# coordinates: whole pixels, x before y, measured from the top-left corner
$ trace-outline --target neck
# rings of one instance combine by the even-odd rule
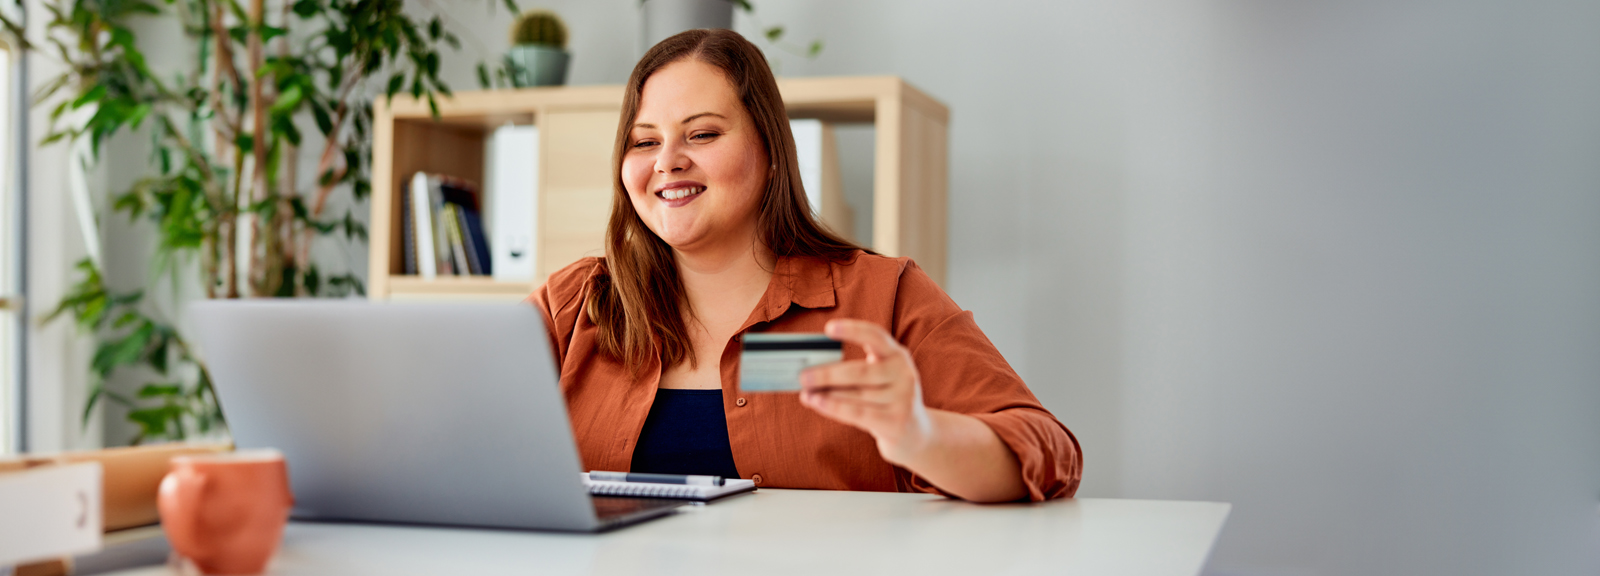
[[[703,321],[709,316],[747,315],[764,293],[774,270],[777,258],[771,251],[752,237],[749,241],[688,251],[674,249],[676,265],[691,307]]]

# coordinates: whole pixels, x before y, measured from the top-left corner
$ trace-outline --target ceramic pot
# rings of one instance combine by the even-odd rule
[[[158,503],[163,529],[173,549],[192,562],[204,574],[258,574],[264,571],[280,543],[293,501],[284,457],[275,450],[252,450],[212,456],[180,456],[172,459],[171,471],[160,483]]]
[[[732,29],[735,4],[728,0],[645,0],[642,4],[642,33],[643,49],[647,50],[662,40],[686,30],[705,28]]]
[[[507,64],[511,74],[511,81],[514,87],[555,86],[565,85],[570,54],[562,49],[541,45],[519,45],[511,47],[506,56]]]

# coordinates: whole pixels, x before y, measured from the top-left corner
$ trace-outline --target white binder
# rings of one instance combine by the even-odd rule
[[[537,261],[537,249],[539,140],[537,127],[508,124],[496,130],[491,139],[489,175],[486,195],[493,209],[490,237],[492,275],[496,281],[526,282],[534,279]]]
[[[803,187],[806,193],[807,199],[814,216],[820,218],[823,213],[823,123],[818,119],[793,119],[789,121],[797,152],[797,159]]]

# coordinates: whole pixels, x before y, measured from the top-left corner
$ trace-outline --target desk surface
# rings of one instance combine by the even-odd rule
[[[976,505],[928,495],[767,489],[704,506],[690,506],[675,515],[599,535],[345,524],[291,523],[269,575],[342,574],[430,575],[447,574],[645,575],[786,574],[841,576],[856,574],[1092,574],[1192,576],[1200,572],[1231,507],[1227,504],[1203,502],[1079,499],[1036,504]],[[122,576],[153,576],[171,574],[165,566],[121,572]]]

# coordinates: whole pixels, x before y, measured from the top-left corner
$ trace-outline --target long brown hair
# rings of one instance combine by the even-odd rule
[[[643,85],[653,73],[671,63],[690,58],[720,68],[733,85],[761,138],[773,168],[763,193],[758,218],[758,239],[777,256],[806,256],[841,262],[861,248],[833,233],[814,219],[801,183],[795,146],[786,110],[773,75],[759,49],[737,33],[717,28],[686,31],[659,42],[642,57],[628,79],[614,148],[613,169],[614,193],[606,240],[607,275],[596,278],[585,311],[598,328],[597,342],[600,352],[639,371],[653,352],[659,352],[663,367],[695,361],[687,326],[681,312],[689,305],[670,246],[647,227],[635,211],[622,179],[622,164],[639,110]]]

